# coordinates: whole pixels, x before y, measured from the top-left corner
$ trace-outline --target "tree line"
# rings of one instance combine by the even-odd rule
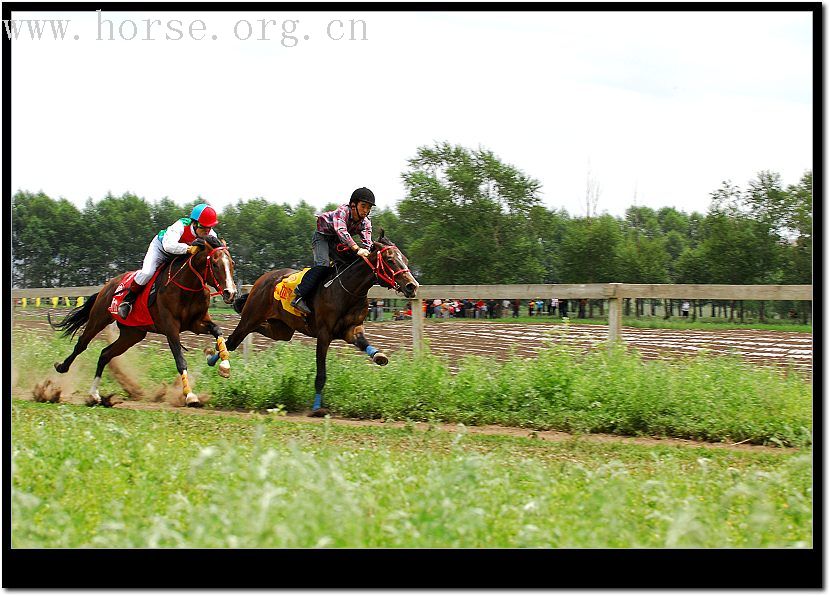
[[[707,213],[688,213],[669,207],[630,206],[621,218],[606,214],[578,216],[544,206],[540,198],[541,183],[488,151],[440,143],[419,148],[402,174],[406,195],[397,205],[376,209],[371,216],[376,233],[382,226],[406,255],[421,284],[622,283],[764,284],[812,284],[812,171],[806,171],[797,183],[785,185],[779,173],[764,170],[742,188],[728,181],[710,193],[711,203]],[[130,193],[87,200],[82,210],[66,199],[20,190],[12,198],[12,279],[14,287],[49,287],[97,285],[122,272],[139,268],[152,236],[189,212],[201,197],[183,205],[166,198],[153,203]],[[229,243],[240,283],[252,283],[264,270],[311,265],[310,241],[318,210],[305,202],[277,204],[258,197],[239,200],[221,210],[217,233]],[[339,202],[332,202],[323,209],[333,209]]]

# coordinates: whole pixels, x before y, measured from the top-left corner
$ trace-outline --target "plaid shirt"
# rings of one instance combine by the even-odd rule
[[[335,210],[322,213],[317,215],[317,231],[323,234],[337,236],[341,242],[354,249],[357,245],[350,235],[360,233],[364,246],[368,248],[372,245],[372,227],[370,219],[367,217],[361,221],[357,222],[353,221],[350,216],[350,207],[348,203],[342,205]]]

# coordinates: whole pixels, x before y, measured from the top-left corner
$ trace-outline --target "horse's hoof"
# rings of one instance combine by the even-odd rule
[[[122,403],[122,400],[113,401],[114,394],[105,396],[101,396],[100,403],[103,407],[111,408],[119,403]]]
[[[91,407],[101,405],[102,401],[100,395],[96,394],[91,394],[86,397],[85,404],[86,405]]]
[[[197,395],[193,393],[189,393],[185,398],[185,405],[188,407],[203,407]]]
[[[219,365],[218,371],[220,376],[224,378],[229,378],[230,376],[231,369],[229,361],[223,360]]]
[[[322,407],[315,410],[312,410],[309,415],[311,417],[325,417],[325,416],[330,414],[329,410],[326,408],[322,408]]]
[[[372,358],[373,362],[381,366],[385,366],[389,362],[388,357],[381,352],[376,352]]]
[[[69,367],[64,367],[62,363],[56,362],[55,361],[54,366],[55,370],[59,373],[63,374],[63,373],[67,372],[68,368]]]

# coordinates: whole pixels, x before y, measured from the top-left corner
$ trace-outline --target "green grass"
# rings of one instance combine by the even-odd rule
[[[176,548],[279,548],[283,547],[480,548],[705,548],[812,547],[811,451],[750,452],[708,448],[650,447],[574,440],[560,443],[513,437],[472,436],[461,429],[456,433],[408,428],[350,428],[332,424],[297,423],[275,417],[191,416],[175,412],[118,410],[12,401],[12,546],[16,548]]]
[[[644,361],[634,352],[600,350],[584,356],[570,353],[559,344],[541,351],[535,359],[510,358],[505,361],[470,356],[462,360],[457,373],[451,373],[445,359],[427,354],[415,358],[397,352],[386,367],[377,367],[349,348],[329,357],[324,403],[336,414],[353,418],[456,422],[472,425],[495,424],[572,432],[662,436],[702,440],[793,446],[810,446],[812,430],[812,386],[799,373],[750,365],[736,357],[700,356],[679,361]],[[289,411],[304,411],[312,404],[315,369],[314,349],[305,345],[278,342],[266,350],[253,353],[247,362],[234,352],[231,379],[220,378],[215,369],[208,368],[201,352],[188,354],[190,375],[196,392],[211,395],[210,407],[225,409],[263,410],[280,406]],[[25,367],[16,365],[19,387],[30,387],[52,372],[51,362],[62,359],[71,350],[68,340],[30,335],[24,343],[16,331],[13,335],[13,363],[25,361]],[[175,366],[168,350],[143,346],[125,353],[123,366],[149,391],[176,378]],[[73,364],[80,391],[87,389],[103,342],[97,342]],[[119,387],[105,370],[101,394],[119,392]]]

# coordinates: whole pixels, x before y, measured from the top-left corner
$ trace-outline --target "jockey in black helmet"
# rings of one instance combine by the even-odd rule
[[[329,249],[331,245],[339,242],[351,248],[360,256],[367,257],[372,243],[372,228],[369,215],[375,203],[375,196],[369,188],[361,187],[353,192],[348,203],[342,205],[335,210],[322,213],[317,216],[317,229],[312,236],[312,245],[314,265],[304,276],[295,290],[295,297],[291,304],[299,310],[307,314],[312,313],[305,298],[311,295],[317,284],[328,272],[330,260]],[[351,234],[359,234],[363,244],[362,248],[352,238]]]

